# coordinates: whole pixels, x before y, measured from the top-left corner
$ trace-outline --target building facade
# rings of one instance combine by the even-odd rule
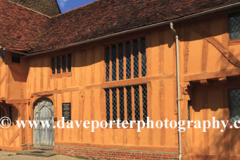
[[[239,153],[238,130],[231,128],[239,115],[240,89],[239,76],[240,72],[239,37],[240,17],[239,2],[231,1],[183,1],[176,4],[172,1],[110,1],[100,0],[57,16],[47,17],[20,7],[4,0],[0,0],[0,11],[5,22],[10,23],[17,15],[5,12],[2,6],[12,8],[22,13],[18,15],[21,20],[7,24],[0,30],[1,41],[0,78],[0,115],[8,117],[13,121],[9,129],[0,129],[0,149],[19,151],[36,146],[51,146],[61,154],[76,155],[87,157],[105,159],[179,159],[179,148],[182,148],[182,159],[240,159]],[[192,122],[179,137],[178,127],[174,129],[158,126],[151,129],[145,128],[138,132],[136,124],[119,129],[115,123],[112,128],[98,128],[93,132],[83,126],[70,128],[32,128],[28,125],[24,128],[18,126],[15,120],[49,120],[52,126],[57,126],[58,121],[64,117],[68,120],[76,121],[83,120],[109,121],[120,119],[121,123],[124,121],[141,120],[147,124],[147,117],[154,122],[168,120],[178,120],[178,109],[177,100],[180,100],[181,120],[190,121],[200,121],[213,119],[229,121],[226,128],[218,128],[209,127],[205,133]],[[177,80],[176,49],[175,35],[169,27],[172,21],[179,37],[180,87],[181,98],[177,98]],[[27,18],[29,27],[24,27]]]

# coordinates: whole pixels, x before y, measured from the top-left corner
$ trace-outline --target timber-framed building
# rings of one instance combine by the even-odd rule
[[[240,116],[240,2],[235,0],[183,0],[179,1],[171,0],[99,0],[89,4],[61,14],[55,1],[47,1],[53,10],[48,12],[29,1],[25,5],[18,1],[0,0],[0,117],[7,116],[13,121],[9,129],[0,129],[0,149],[5,150],[19,151],[31,148],[35,146],[52,146],[54,150],[62,154],[104,159],[176,159],[180,156],[184,159],[240,159],[238,130],[230,127]],[[214,117],[218,120],[228,120],[229,124],[224,132],[219,129],[210,128],[204,133],[201,129],[197,129],[192,125],[179,135],[178,129],[157,128],[149,129],[145,128],[138,133],[136,127],[129,129],[108,128],[104,129],[99,128],[94,132],[83,127],[71,129],[18,128],[15,120],[50,120],[54,126],[63,117],[69,120],[90,120],[107,121],[119,119],[124,120],[142,120],[146,122],[147,117],[154,121],[163,120],[210,120]],[[180,84],[177,80],[177,67],[179,70]],[[169,27],[172,22],[176,33]],[[176,43],[175,34],[179,37]],[[175,56],[178,51],[179,59]],[[180,98],[176,92],[180,91]],[[41,9],[36,11],[33,7]]]

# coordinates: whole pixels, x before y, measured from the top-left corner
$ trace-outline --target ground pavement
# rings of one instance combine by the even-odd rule
[[[16,155],[16,153],[12,152],[8,152],[0,151],[0,160],[34,160],[32,159],[37,160],[81,160],[81,158],[69,157],[71,156],[58,155],[50,157],[40,157],[32,156],[20,155]]]

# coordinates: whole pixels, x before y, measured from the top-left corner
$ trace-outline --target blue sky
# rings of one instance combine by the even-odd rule
[[[94,1],[96,0],[57,0],[62,13],[63,13],[70,10],[78,7],[89,3]]]

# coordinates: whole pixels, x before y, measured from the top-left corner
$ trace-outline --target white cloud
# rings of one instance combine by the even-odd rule
[[[68,0],[59,0],[59,5],[63,8],[64,8],[66,3]]]

